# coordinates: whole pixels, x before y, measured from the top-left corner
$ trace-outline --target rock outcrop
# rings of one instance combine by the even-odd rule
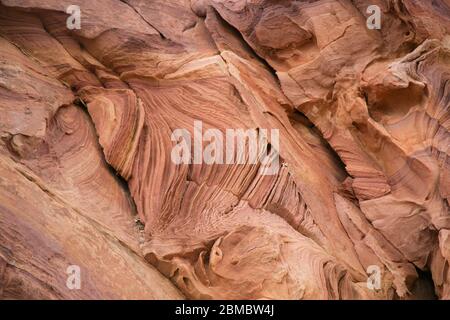
[[[450,299],[450,2],[446,0],[328,0],[306,1],[282,0],[118,0],[78,1],[81,28],[68,28],[70,0],[0,0],[0,298],[7,299],[362,299]],[[213,161],[174,162],[173,157],[177,142],[172,137],[178,128],[194,138],[189,150],[199,144],[205,130],[216,133],[203,141],[201,153],[234,129],[250,134],[243,147],[231,150],[234,161],[216,161],[231,149],[214,148]],[[266,163],[252,161],[250,136],[257,138],[263,152],[277,155],[275,174],[268,174]],[[81,288],[72,291],[67,284],[67,267],[75,265],[81,270]],[[381,9],[380,28],[370,28],[367,22],[372,16],[368,7]],[[379,287],[368,286],[368,270],[379,270]]]

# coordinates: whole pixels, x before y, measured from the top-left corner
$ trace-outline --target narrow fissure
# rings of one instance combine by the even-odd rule
[[[128,185],[128,182],[106,161],[105,155],[101,146],[99,142],[99,137],[92,118],[87,109],[87,105],[81,98],[77,97],[73,103],[78,107],[85,113],[89,120],[91,126],[97,138],[96,141],[97,145],[101,152],[100,152],[102,160],[105,166],[111,174],[115,179],[119,185],[124,191],[127,196],[133,216],[137,216],[137,208]],[[76,92],[73,93],[76,94]]]
[[[223,18],[217,10],[213,9],[220,23],[225,27],[243,44],[244,48],[252,54],[255,59],[259,62],[272,74],[274,79],[277,83],[281,91],[281,85],[275,69],[262,57],[249,45],[240,31]]]

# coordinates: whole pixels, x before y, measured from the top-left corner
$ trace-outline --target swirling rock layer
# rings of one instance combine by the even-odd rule
[[[403,0],[320,0],[316,1],[224,0],[116,0],[80,1],[81,29],[69,30],[66,25],[68,0],[0,0],[0,297],[21,298],[277,299],[450,299],[450,146],[450,3],[446,0],[433,1]],[[194,123],[201,121],[204,129],[244,129],[261,137],[263,130],[279,131],[279,145],[270,139],[263,142],[268,149],[278,148],[280,159],[275,175],[263,175],[264,165],[252,162],[248,153],[234,153],[243,160],[236,164],[175,164],[170,157],[176,143],[170,138],[175,129],[186,129],[195,137]],[[80,290],[70,290],[66,285],[68,265],[79,265],[83,284]],[[367,28],[368,6],[377,5],[381,10],[381,30]],[[374,266],[381,270],[381,286],[375,289],[367,285],[367,270]]]

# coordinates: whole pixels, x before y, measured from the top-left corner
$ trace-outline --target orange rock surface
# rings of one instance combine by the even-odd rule
[[[450,299],[450,1],[394,0],[150,0],[79,0],[81,29],[67,28],[69,0],[0,0],[0,299]],[[262,175],[263,165],[251,162],[248,154],[239,154],[245,161],[235,164],[175,164],[171,158],[174,129],[186,129],[195,137],[194,122],[202,121],[204,129],[244,129],[261,136],[262,130],[279,130],[279,145],[265,140],[268,149],[278,148],[280,162],[276,175]],[[82,287],[72,291],[66,284],[69,265],[80,266]],[[367,28],[371,4],[381,9],[381,29]],[[368,285],[368,270],[375,265],[381,270],[381,286],[375,290]]]

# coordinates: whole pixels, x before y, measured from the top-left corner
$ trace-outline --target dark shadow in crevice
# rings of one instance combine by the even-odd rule
[[[244,49],[252,55],[254,59],[261,63],[273,76],[279,87],[282,88],[275,69],[271,65],[252,48],[245,39],[241,32],[236,28],[225,20],[218,11],[213,8],[212,9],[216,15],[219,22],[221,24],[237,39],[242,43]]]
[[[345,164],[335,150],[331,146],[328,141],[324,138],[322,133],[307,116],[303,113],[296,109],[292,109],[294,110],[288,115],[291,125],[295,128],[300,124],[307,128],[310,133],[320,140],[321,145],[326,149],[334,163],[335,163],[338,169],[346,176],[348,175]]]
[[[417,268],[416,269],[419,277],[418,278],[413,285],[411,289],[411,295],[406,300],[439,300],[435,292],[434,283],[431,272],[428,270],[423,271]]]
[[[87,109],[87,105],[81,98],[77,97],[73,103],[83,111],[89,120],[91,128],[95,134],[97,139],[96,140],[97,146],[99,149],[101,155],[102,161],[108,170],[115,179],[127,196],[127,199],[129,203],[133,216],[137,216],[137,208],[128,185],[128,183],[107,161],[102,147],[99,142],[99,137],[97,131],[96,131],[94,122],[92,118]]]

